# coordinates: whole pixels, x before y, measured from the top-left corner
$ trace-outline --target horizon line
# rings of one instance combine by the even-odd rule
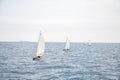
[[[115,41],[117,42],[113,41],[91,41],[91,43],[120,43],[120,42],[119,42]],[[39,42],[37,41],[0,41],[1,42]],[[90,41],[72,41],[69,43],[88,43]],[[66,42],[64,41],[44,41],[47,43],[52,42],[50,43],[54,42],[59,43],[57,42],[64,43]]]

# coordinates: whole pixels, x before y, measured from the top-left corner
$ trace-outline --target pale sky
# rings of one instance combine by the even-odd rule
[[[66,37],[67,36],[68,36],[71,42],[85,42],[91,40],[91,42],[120,42],[120,0],[0,0],[0,41],[38,41],[39,30],[40,31],[41,30],[45,38],[45,41],[54,42],[55,41],[61,42],[65,41]]]

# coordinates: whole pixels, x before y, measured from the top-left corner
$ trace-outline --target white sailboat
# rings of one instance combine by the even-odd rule
[[[67,36],[66,40],[66,44],[64,49],[62,50],[67,51],[70,49],[70,42]]]
[[[45,43],[44,38],[41,33],[40,31],[40,33],[38,43],[38,45],[36,55],[33,59],[33,60],[38,59],[40,59],[41,56],[43,56],[45,47]]]
[[[91,41],[89,39],[88,46],[91,46]]]

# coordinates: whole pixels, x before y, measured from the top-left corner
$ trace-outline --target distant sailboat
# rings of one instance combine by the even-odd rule
[[[43,56],[45,47],[45,43],[44,38],[41,33],[40,31],[40,33],[38,43],[37,51],[36,55],[33,59],[33,60],[38,59],[40,59],[41,56]]]
[[[66,40],[66,44],[64,49],[62,50],[67,51],[70,49],[70,42],[68,38]]]
[[[91,41],[89,39],[88,46],[91,46]]]

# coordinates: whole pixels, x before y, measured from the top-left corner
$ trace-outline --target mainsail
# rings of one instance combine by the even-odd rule
[[[36,56],[42,56],[44,54],[45,44],[44,38],[41,33],[40,31],[40,33],[38,43],[37,52]]]

